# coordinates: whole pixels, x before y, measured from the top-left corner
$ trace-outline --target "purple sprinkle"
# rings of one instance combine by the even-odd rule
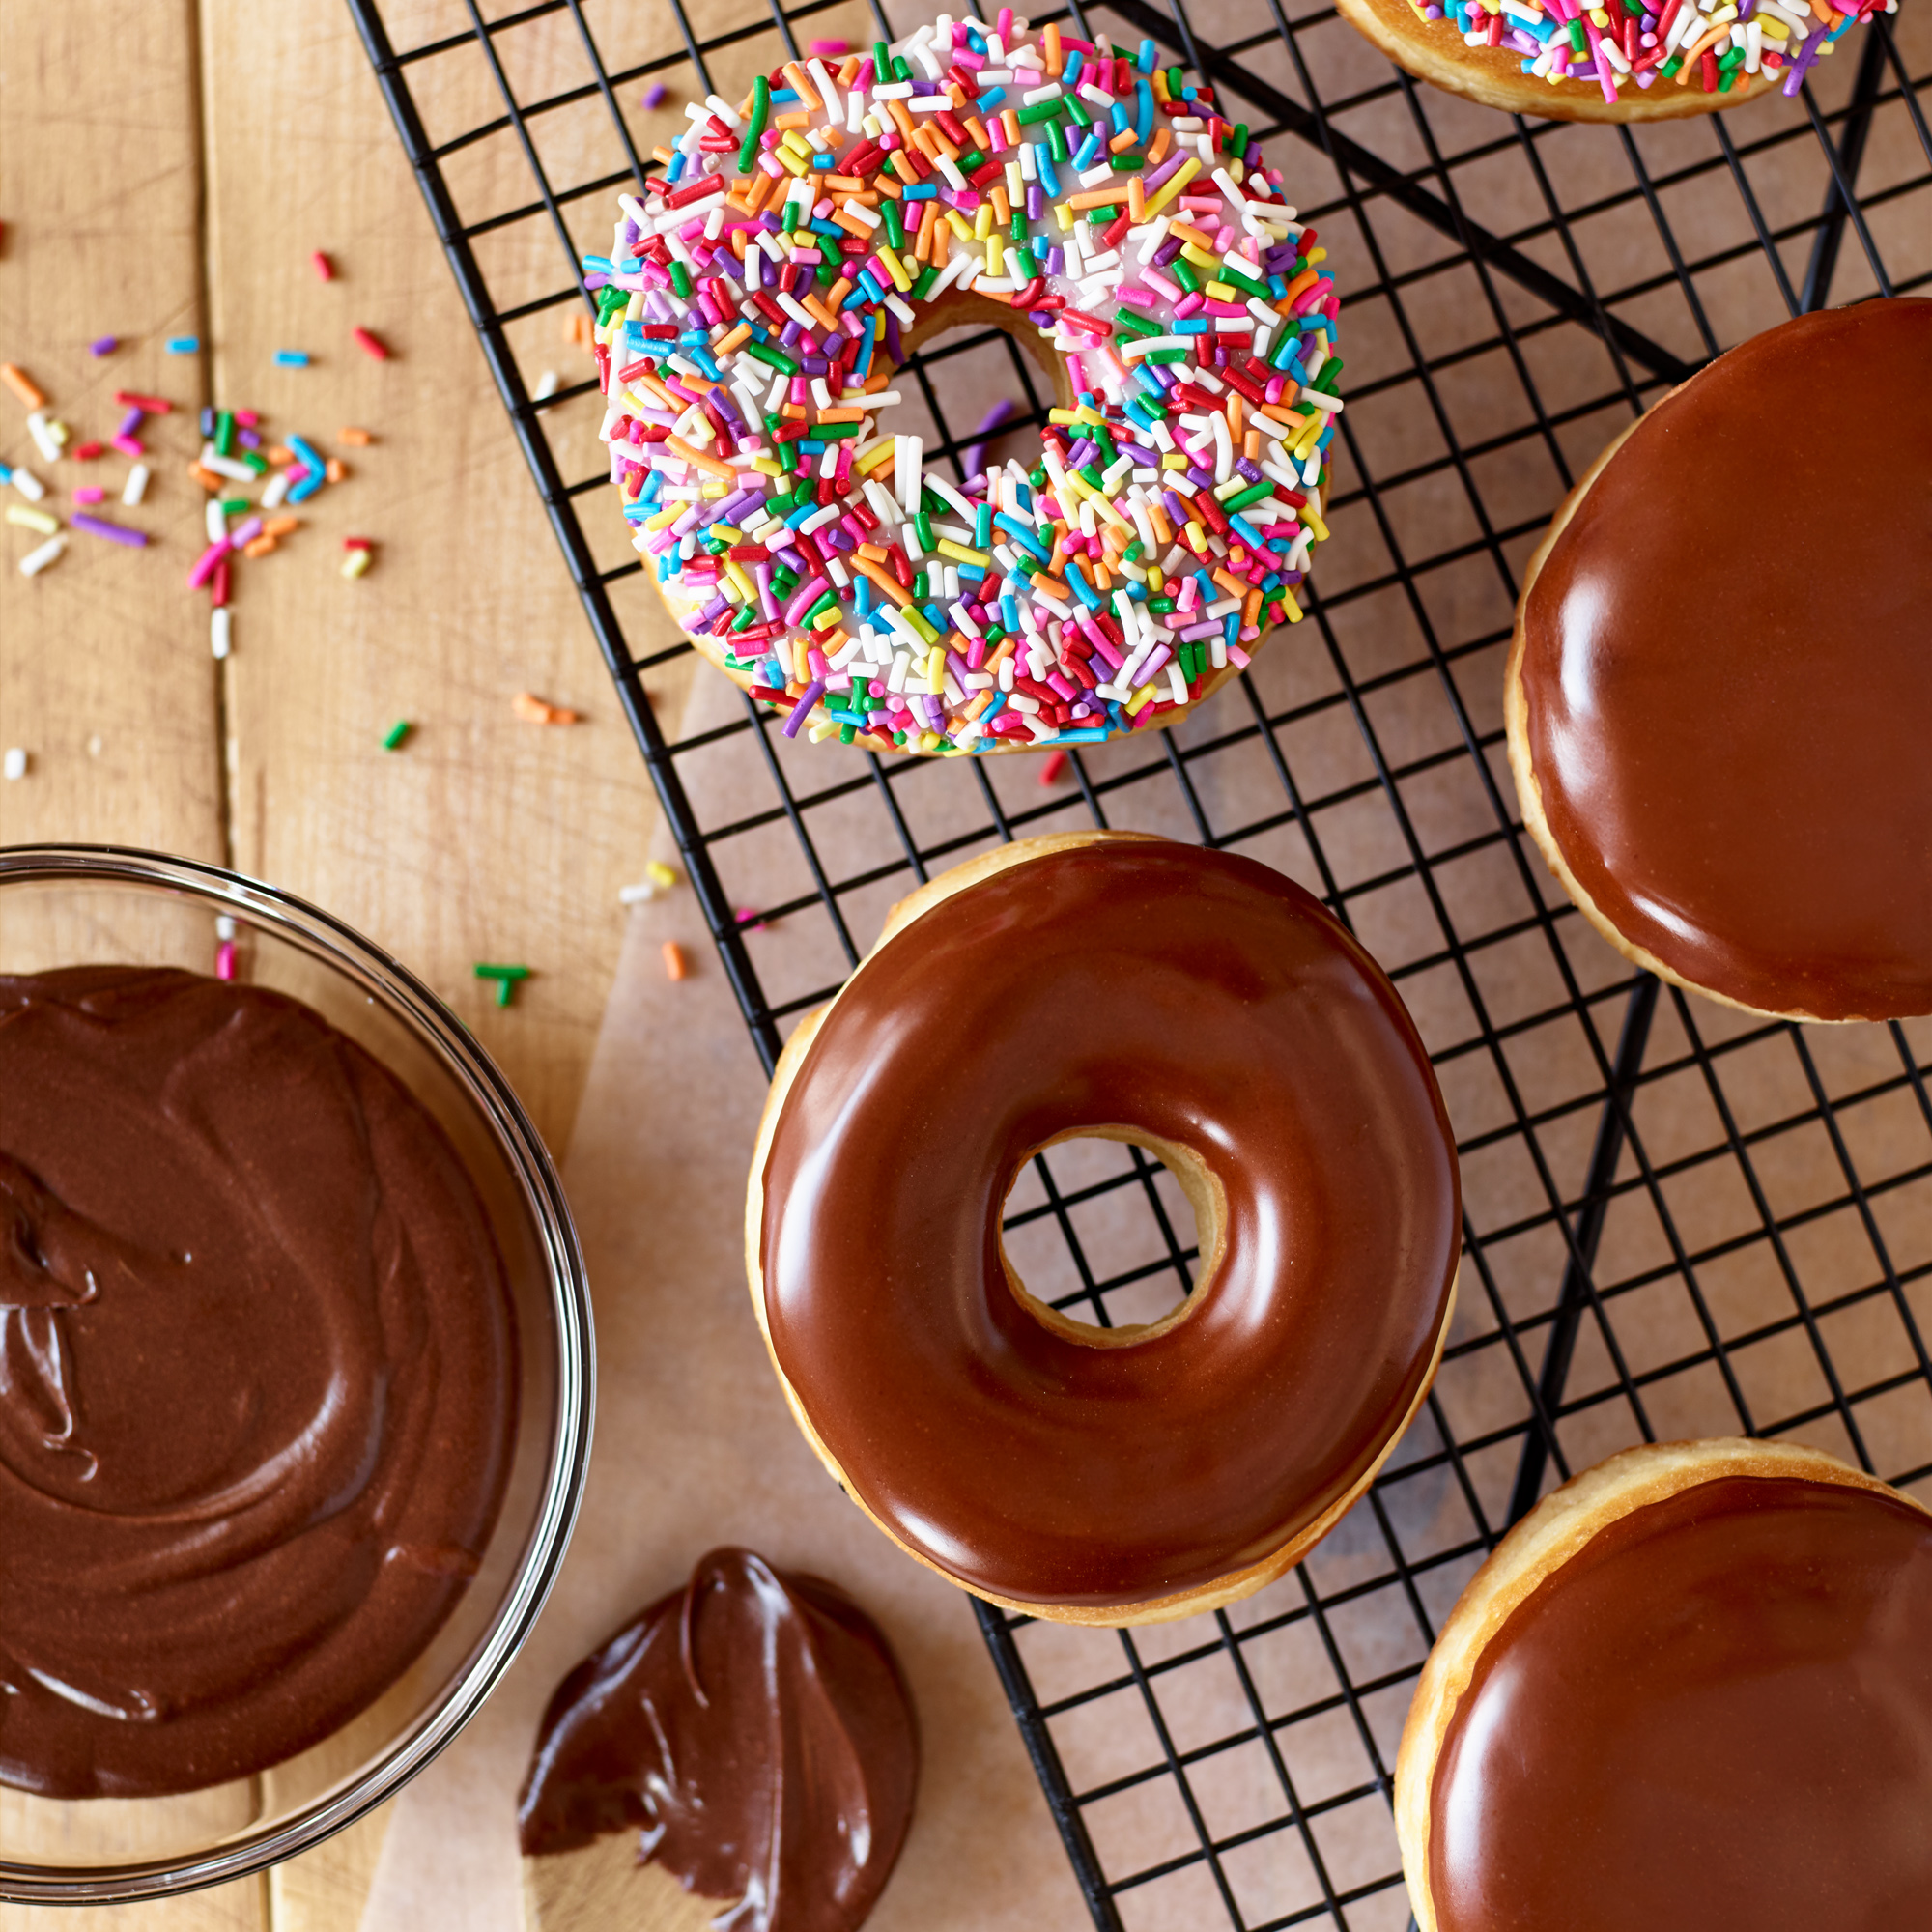
[[[887,350],[892,360],[895,365],[904,359],[901,347],[899,324],[895,314],[888,309],[885,322]]]
[[[808,713],[814,707],[825,693],[826,685],[823,680],[814,679],[807,688],[789,713],[781,729],[783,736],[794,739]]]
[[[138,408],[129,408],[122,419],[115,434],[122,437],[131,437],[137,433],[144,419],[144,412]]]
[[[124,526],[103,519],[77,511],[72,513],[70,520],[74,527],[127,547],[141,548],[146,546],[148,538],[145,532]]]
[[[98,339],[89,345],[91,354],[97,357],[102,357],[115,352],[118,346],[118,338],[108,335]]]
[[[642,95],[641,105],[647,109],[654,109],[662,105],[668,97],[668,88],[661,81],[651,84]]]

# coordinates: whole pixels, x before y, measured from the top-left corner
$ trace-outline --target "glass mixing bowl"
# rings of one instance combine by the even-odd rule
[[[325,912],[265,885],[194,861],[120,848],[0,848],[0,974],[100,962],[177,967],[213,974],[226,956],[240,978],[298,997],[375,1056],[437,1117],[468,1165],[501,1249],[518,1322],[522,1397],[503,1504],[480,1569],[427,1649],[377,1701],[304,1754],[251,1778],[174,1798],[52,1801],[0,1784],[0,1901],[81,1904],[156,1897],[226,1882],[298,1856],[394,1795],[477,1711],[527,1635],[557,1573],[582,1496],[592,1428],[593,1345],[586,1275],[555,1169],[506,1081],[454,1015],[410,972]],[[5,1552],[0,1550],[0,1625],[5,1617]]]

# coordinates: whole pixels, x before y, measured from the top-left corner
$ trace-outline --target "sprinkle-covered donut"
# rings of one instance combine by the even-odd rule
[[[1242,1597],[1283,1574],[1363,1492],[1430,1387],[1453,1305],[1460,1219],[1456,1152],[1427,1054],[1394,988],[1359,945],[1308,894],[1254,860],[1135,835],[1082,832],[1009,844],[935,879],[895,909],[878,944],[832,1005],[806,1018],[786,1044],[768,1101],[748,1187],[747,1258],[753,1302],[796,1419],[847,1492],[906,1550],[977,1595],[1057,1621],[1116,1625],[1188,1615]],[[1001,1243],[1002,1208],[1019,1171],[1040,1148],[1079,1136],[1125,1140],[1155,1151],[1188,1193],[1202,1257],[1192,1294],[1156,1323],[1106,1329],[1079,1324],[1027,1295]]]
[[[1711,111],[1776,89],[1794,97],[1819,57],[1830,54],[1851,24],[1897,11],[1897,0],[1854,0],[1842,7],[1815,0],[1337,0],[1341,13],[1398,64],[1431,83],[1492,106],[1556,119],[1609,121],[1656,120]]]
[[[1083,742],[1173,723],[1240,667],[1269,626],[1296,620],[1338,415],[1337,299],[1322,251],[1241,127],[1144,42],[1136,54],[1044,31],[1002,9],[996,28],[942,16],[891,48],[785,64],[736,105],[711,95],[639,199],[625,195],[611,257],[585,257],[613,482],[668,610],[706,656],[810,736],[941,755]],[[954,482],[894,419],[895,372],[923,338],[970,321],[996,322],[1044,355],[1059,391],[1037,460]]]

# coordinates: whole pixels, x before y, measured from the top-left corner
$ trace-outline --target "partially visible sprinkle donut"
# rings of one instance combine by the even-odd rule
[[[1567,79],[1592,82],[1613,103],[1627,85],[1645,90],[1662,81],[1709,93],[1727,93],[1758,76],[1782,77],[1782,94],[1794,98],[1820,54],[1828,54],[1850,25],[1897,11],[1897,0],[1850,0],[1842,7],[1816,0],[1408,0],[1421,20],[1449,21],[1470,48],[1498,48],[1521,54],[1521,71],[1556,85]]]
[[[611,257],[585,257],[612,472],[640,551],[683,627],[753,695],[788,711],[784,732],[934,754],[1087,742],[1175,721],[1277,623],[1296,621],[1338,412],[1337,298],[1320,248],[1248,134],[1144,41],[1136,55],[1028,26],[1003,9],[995,28],[942,16],[890,49],[785,64],[735,106],[715,95],[686,109],[692,123],[640,200],[625,194]],[[903,330],[953,287],[1007,304],[1065,361],[1076,408],[1053,411],[1031,471],[1012,462],[958,486],[927,466],[920,438],[890,430]]]

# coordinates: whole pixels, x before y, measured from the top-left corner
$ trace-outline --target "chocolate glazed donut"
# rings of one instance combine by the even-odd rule
[[[981,1598],[1062,1622],[1119,1625],[1188,1615],[1245,1596],[1285,1572],[1365,1490],[1430,1386],[1453,1307],[1461,1203],[1453,1141],[1425,1050],[1393,987],[1361,947],[1301,889],[1256,862],[1137,835],[1084,833],[1020,841],[943,875],[895,908],[877,946],[834,1003],[802,1022],[781,1058],[758,1139],[747,1198],[747,1263],[753,1304],[792,1410],[814,1449],[861,1507],[908,1552]],[[1001,1245],[1002,1208],[1016,1175],[1039,1149],[1075,1136],[1126,1140],[1154,1151],[1186,1189],[1201,1232],[1198,1285],[1159,1322],[1107,1330],[1069,1321],[1028,1296]]]

